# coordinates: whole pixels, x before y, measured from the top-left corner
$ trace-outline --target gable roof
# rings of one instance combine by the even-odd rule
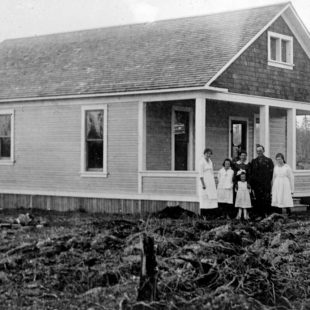
[[[272,20],[287,7],[289,3],[283,3],[275,5],[203,16],[183,18],[131,25],[120,26],[19,39],[4,41],[0,46],[0,99],[9,99],[92,94],[180,88],[202,87],[214,76]]]

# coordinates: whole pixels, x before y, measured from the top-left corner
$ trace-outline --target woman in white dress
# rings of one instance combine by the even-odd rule
[[[272,206],[280,208],[287,208],[288,214],[292,213],[290,208],[294,206],[292,197],[294,190],[294,177],[291,168],[286,163],[283,154],[279,153],[276,156],[276,160],[277,164],[274,168],[273,178],[272,195]]]
[[[212,150],[207,147],[204,151],[204,155],[200,162],[199,167],[199,192],[200,204],[201,214],[203,209],[214,209],[218,208],[217,197],[217,193],[214,176],[213,169],[213,164],[211,160]]]
[[[233,182],[234,172],[231,167],[231,160],[227,158],[228,159],[225,159],[223,163],[223,167],[219,170],[218,175],[218,185],[217,189],[218,199],[219,208],[222,215],[228,219],[230,214],[232,213],[233,199]]]

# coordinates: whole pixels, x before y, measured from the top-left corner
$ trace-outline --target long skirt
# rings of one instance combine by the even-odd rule
[[[286,177],[280,176],[282,177],[276,177],[272,188],[272,203],[271,205],[275,207],[284,208],[292,207],[294,206],[291,192],[291,188],[289,179]]]

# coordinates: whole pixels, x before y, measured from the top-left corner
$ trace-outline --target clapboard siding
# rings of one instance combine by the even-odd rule
[[[108,174],[107,178],[80,177],[81,148],[81,104],[79,100],[74,103],[46,104],[15,106],[15,164],[6,166],[0,164],[0,172],[4,177],[0,181],[0,185],[4,192],[17,191],[33,195],[18,195],[8,194],[0,196],[0,204],[9,207],[29,207],[65,211],[85,210],[90,212],[129,213],[154,212],[163,208],[178,196],[193,198],[192,202],[179,202],[186,208],[196,211],[197,205],[196,183],[198,178],[192,176],[176,177],[171,176],[147,175],[142,176],[142,194],[149,195],[150,200],[140,200],[130,194],[138,195],[138,102],[118,102],[108,103],[108,156],[107,160]],[[229,117],[243,117],[248,119],[248,141],[249,159],[253,158],[253,125],[254,115],[259,113],[259,107],[243,104],[206,100],[206,146],[213,148],[213,161],[215,165],[215,176],[228,154],[229,144]],[[171,170],[171,110],[174,105],[195,107],[193,101],[176,101],[174,102],[148,103],[146,117],[146,156],[148,168]],[[286,110],[270,108],[270,128],[271,158],[278,152],[286,153]],[[296,192],[306,192],[310,187],[310,177],[299,175],[296,179]],[[90,198],[94,194],[113,195],[114,198],[119,194],[124,198],[130,197],[134,199],[114,199]],[[152,194],[171,196],[171,201],[160,201],[152,200]],[[59,192],[58,196],[47,196],[52,192]],[[61,197],[65,192],[70,193],[69,197]],[[71,193],[78,193],[77,198]]]
[[[307,174],[301,173],[303,174],[299,174],[295,175],[295,196],[298,197],[310,197],[310,173],[306,175]]]
[[[248,158],[251,159],[257,155],[253,153],[254,145],[253,146],[254,137],[254,115],[259,113],[259,107],[251,106],[244,104],[207,100],[206,103],[206,147],[210,147],[213,151],[213,155],[212,159],[216,170],[220,169],[223,161],[229,154],[229,117],[243,117],[248,119]],[[147,136],[146,143],[146,164],[147,170],[171,170],[171,110],[173,105],[182,104],[177,102],[161,102],[159,103],[151,103],[147,104],[146,121]],[[285,132],[282,127],[286,121],[286,110],[280,112],[281,117],[277,119],[277,111],[272,116],[270,124],[271,126],[272,141],[275,141],[275,149],[284,152],[286,148]]]
[[[196,177],[184,177],[180,178],[176,177],[162,177],[144,176],[142,181],[142,185],[143,193],[153,193],[157,194],[176,195],[183,195],[196,196]]]
[[[172,154],[171,146],[172,148],[172,110],[173,106],[180,107],[191,107],[195,112],[195,106],[193,100],[182,100],[184,101],[154,102],[148,103],[146,109],[146,170],[171,170]]]
[[[244,117],[248,119],[248,136],[249,134],[248,140],[249,144],[248,149],[249,153],[248,155],[249,159],[253,158],[253,128],[254,114],[259,113],[259,108],[251,106],[233,103],[216,101],[207,100],[206,105],[206,146],[213,150],[212,160],[215,166],[215,170],[219,170],[222,166],[223,161],[229,154],[229,117]]]
[[[108,103],[108,132],[107,165],[109,174],[107,178],[80,177],[81,145],[81,107],[78,103],[65,105],[62,101],[63,104],[27,106],[15,107],[15,164],[11,166],[0,166],[0,174],[7,176],[0,180],[1,188],[6,189],[62,191],[95,192],[116,192],[137,193],[138,119],[138,102]]]
[[[270,109],[270,156],[274,161],[276,153],[282,153],[286,158],[287,156],[287,145],[286,147],[287,141],[286,139],[287,135],[287,127],[286,114],[286,110],[280,109]]]
[[[308,194],[306,195],[310,196],[310,172],[309,175],[296,175],[295,178],[295,193],[302,194]]]

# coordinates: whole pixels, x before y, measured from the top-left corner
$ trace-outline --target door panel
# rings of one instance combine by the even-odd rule
[[[247,150],[247,121],[239,120],[231,120],[231,122],[230,126],[231,130],[230,135],[231,135],[230,139],[231,143],[230,148],[230,155],[233,159],[234,155],[234,149],[238,149],[239,153],[242,150]]]

